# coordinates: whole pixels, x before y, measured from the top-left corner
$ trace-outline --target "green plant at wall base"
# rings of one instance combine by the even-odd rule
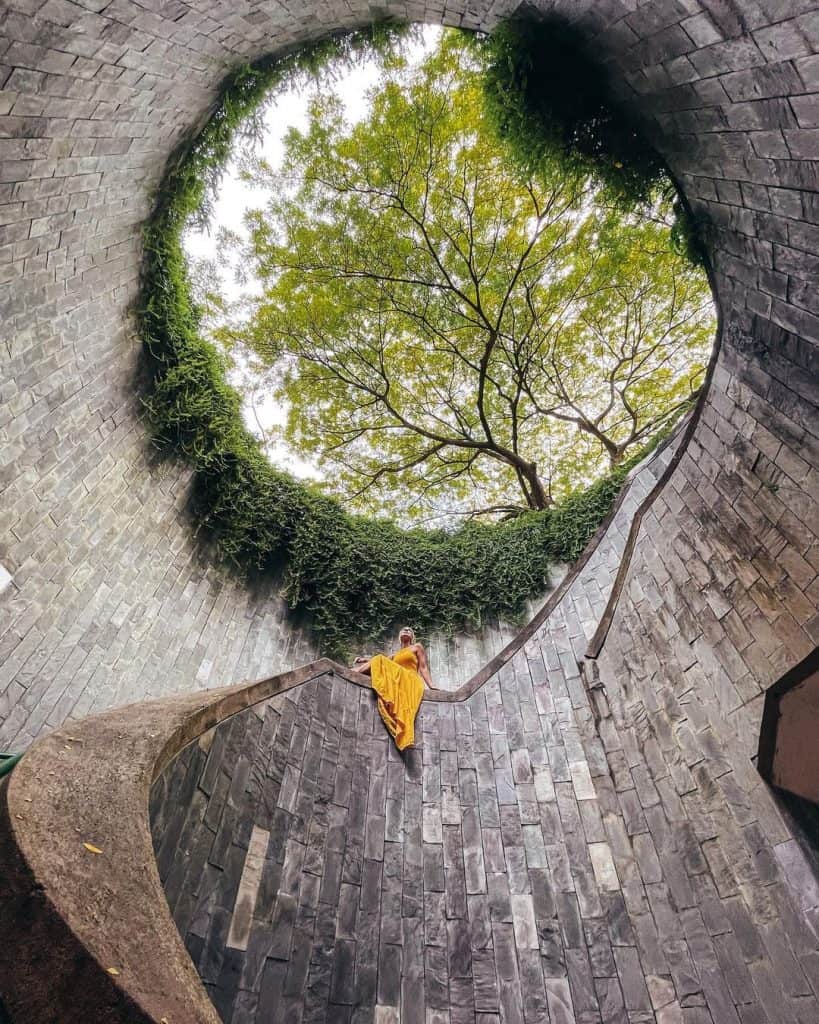
[[[383,27],[328,40],[305,52],[239,69],[226,80],[211,118],[197,137],[172,160],[152,216],[145,229],[141,324],[152,375],[152,390],[145,403],[157,445],[186,459],[195,470],[194,513],[198,523],[214,538],[219,555],[243,571],[284,571],[284,594],[294,611],[308,614],[317,643],[327,654],[344,655],[356,641],[379,638],[399,620],[422,631],[480,624],[487,615],[519,617],[528,599],[544,591],[550,563],[574,561],[609,510],[626,475],[643,453],[620,465],[606,477],[546,512],[530,513],[503,524],[470,523],[455,532],[400,529],[391,522],[347,515],[339,504],[273,468],[242,421],[239,395],[226,383],[224,358],[199,335],[200,313],[192,300],[181,236],[188,220],[203,215],[237,132],[254,129],[253,114],[273,86],[294,75],[311,72],[336,56],[352,60],[357,53],[391,44],[396,30]]]
[[[589,174],[603,185],[609,198],[625,211],[648,205],[661,194],[670,199],[677,193],[666,164],[627,110],[616,101],[606,66],[589,55],[586,41],[576,28],[557,15],[545,15],[534,9],[522,8],[514,17],[500,24],[489,36],[476,36],[474,44],[485,66],[484,91],[489,116],[517,163],[530,174],[545,162],[558,157],[568,174]],[[678,253],[703,266],[705,258],[698,227],[679,196],[673,204],[677,222],[672,230],[672,243]]]

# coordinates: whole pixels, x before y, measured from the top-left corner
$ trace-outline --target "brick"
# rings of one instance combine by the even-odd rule
[[[566,599],[528,644],[521,677],[515,665],[464,705],[443,708],[411,761],[387,755],[368,693],[350,707],[342,688],[331,724],[303,694],[280,701],[262,765],[251,765],[252,733],[213,737],[205,761],[179,764],[177,803],[191,817],[174,821],[170,802],[156,819],[159,863],[189,948],[223,1012],[338,1020],[459,1024],[457,999],[482,1023],[604,1020],[619,1024],[707,1020],[759,1019],[784,1012],[815,1018],[804,930],[813,889],[801,879],[802,915],[773,912],[769,894],[752,890],[753,871],[773,887],[774,869],[801,878],[785,825],[771,861],[761,821],[772,822],[771,797],[745,785],[762,692],[818,634],[815,464],[818,208],[814,199],[817,148],[815,12],[803,3],[743,5],[742,16],[718,2],[643,5],[634,16],[583,1],[572,14],[600,30],[615,79],[663,129],[663,154],[714,223],[719,288],[729,339],[735,327],[751,340],[726,343],[697,441],[642,527],[631,574],[590,692],[575,666],[605,601],[636,503],[630,500]],[[156,183],[163,161],[213,94],[219,72],[297,27],[284,9],[262,20],[231,19],[208,3],[195,15],[143,11],[128,24],[96,19],[102,1],[85,3],[82,32],[71,31],[76,8],[49,0],[38,18],[10,16],[0,58],[0,131],[6,144],[0,175],[0,248],[10,349],[0,422],[5,451],[3,521],[14,582],[0,597],[0,745],[26,743],[70,714],[200,686],[217,685],[304,663],[315,655],[271,587],[251,594],[238,581],[219,578],[195,549],[181,511],[191,475],[183,467],[150,465],[134,403],[125,309],[135,296],[139,223],[149,203],[132,182]],[[271,831],[248,929],[239,907],[254,828]],[[449,680],[468,677],[459,637],[433,664]],[[677,933],[696,906],[713,936],[713,952],[697,933]],[[739,861],[731,819],[739,816],[755,860]],[[500,650],[509,635],[494,627],[482,634],[487,650]],[[779,472],[777,493],[759,489],[762,469]],[[442,11],[418,6],[407,12],[423,21]],[[201,883],[215,894],[203,900],[189,887]],[[477,24],[487,6],[481,1],[467,19]],[[257,937],[273,922],[269,947]]]

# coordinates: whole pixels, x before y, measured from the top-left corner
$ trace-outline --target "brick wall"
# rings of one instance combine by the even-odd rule
[[[809,0],[557,0],[614,68],[619,92],[645,120],[697,212],[708,218],[724,329],[723,348],[702,420],[681,464],[643,524],[624,592],[597,667],[585,666],[589,697],[571,666],[589,632],[586,622],[550,623],[525,652],[531,685],[543,687],[542,664],[558,716],[517,692],[503,699],[515,746],[539,713],[548,746],[591,764],[594,794],[554,755],[562,788],[540,814],[578,854],[576,878],[546,857],[552,883],[567,897],[559,920],[569,964],[549,1003],[558,1020],[568,992],[580,1020],[690,1022],[814,1021],[817,983],[816,899],[792,835],[752,766],[764,689],[817,642],[819,589],[817,494],[819,295],[819,100],[819,3]],[[279,599],[220,578],[196,550],[185,515],[188,472],[153,458],[139,416],[138,345],[129,308],[137,292],[140,226],[167,156],[186,131],[202,121],[226,67],[276,47],[369,19],[365,3],[133,3],[128,0],[13,0],[0,23],[0,560],[14,578],[0,595],[0,746],[20,745],[66,718],[129,699],[262,674],[311,659],[310,643],[285,623]],[[609,941],[631,951],[607,960],[596,944],[601,918],[593,901],[580,833],[587,844],[608,843],[633,934],[606,919]],[[475,2],[385,4],[398,15],[487,25],[512,5]],[[511,852],[500,875],[526,855]]]
[[[22,745],[47,725],[125,699],[267,671],[310,656],[307,642],[288,628],[275,595],[247,593],[206,566],[195,552],[184,512],[188,473],[176,465],[155,463],[139,417],[138,346],[129,309],[137,291],[139,230],[166,158],[185,132],[202,120],[225,67],[338,25],[359,23],[370,15],[367,5],[283,6],[156,4],[20,0],[7,5],[0,36],[0,310],[3,324],[3,379],[0,388],[0,558],[14,579],[0,596],[0,737]],[[773,632],[774,661],[752,644],[756,685],[768,685],[772,671],[816,639],[816,489],[819,206],[815,190],[819,146],[817,9],[809,0],[605,2],[565,4],[615,70],[619,88],[646,120],[697,211],[709,219],[725,333],[724,354],[698,438],[668,495],[697,493],[697,501],[662,505],[663,529],[703,539],[734,515],[761,541],[755,554],[737,548],[738,534],[729,530],[722,561],[749,565],[741,579],[718,580],[738,619],[761,614]],[[499,17],[503,8],[482,9],[398,4],[397,14],[474,25]]]

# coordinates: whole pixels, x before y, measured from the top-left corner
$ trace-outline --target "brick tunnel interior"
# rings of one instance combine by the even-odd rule
[[[754,767],[766,690],[815,650],[819,633],[819,358],[819,46],[819,5],[809,0],[559,0],[542,5],[570,16],[613,71],[619,94],[642,120],[697,213],[708,219],[721,324],[720,352],[693,436],[644,517],[600,657],[578,670],[611,586],[611,566],[589,563],[566,600],[499,674],[461,704],[422,707],[419,749],[407,764],[396,758],[375,727],[367,695],[328,683],[332,699],[320,705],[313,682],[238,719],[185,752],[156,784],[153,821],[167,823],[156,850],[172,910],[224,1021],[294,1020],[590,1024],[815,1024],[819,1019],[819,888],[797,826]],[[191,474],[177,463],[156,461],[140,414],[140,345],[133,313],[140,273],[140,233],[168,158],[180,141],[207,117],[221,79],[234,64],[385,15],[488,29],[515,5],[492,3],[341,3],[21,0],[4,4],[0,32],[0,439],[0,749],[22,749],[52,728],[117,705],[269,674],[315,659],[309,635],[293,627],[274,588],[247,590],[206,562],[184,512]],[[185,867],[201,857],[196,878]]]

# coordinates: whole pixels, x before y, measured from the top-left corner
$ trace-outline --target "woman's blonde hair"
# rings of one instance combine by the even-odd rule
[[[412,644],[417,642],[415,631],[409,626],[403,626],[399,631],[399,636],[405,632],[409,632],[412,638]]]

